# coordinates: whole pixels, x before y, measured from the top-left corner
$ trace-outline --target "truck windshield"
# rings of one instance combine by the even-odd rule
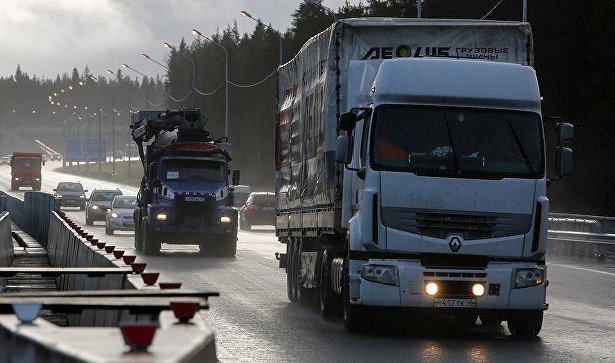
[[[541,119],[537,114],[526,112],[461,108],[423,107],[388,105],[376,108],[372,130],[371,162],[375,170],[408,171],[418,175],[497,179],[505,177],[532,178],[543,177],[544,171]]]
[[[171,160],[165,160],[163,164],[163,177],[167,180],[196,180],[217,181],[221,182],[225,180],[224,168],[224,164],[221,162],[207,160],[189,159],[175,159]]]
[[[24,167],[40,167],[40,159],[34,158],[15,158],[13,162],[14,167],[15,166]]]

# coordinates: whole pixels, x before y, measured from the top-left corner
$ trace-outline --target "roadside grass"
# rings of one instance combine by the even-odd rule
[[[57,168],[56,171],[68,174],[107,181],[111,181],[122,184],[139,187],[143,174],[143,168],[140,162],[134,160],[130,162],[130,172],[129,174],[128,161],[115,161],[115,174],[113,174],[113,168],[112,163],[109,162],[100,164],[100,173],[98,164],[92,163],[89,166],[89,172],[87,164],[78,166],[75,163],[71,166]]]

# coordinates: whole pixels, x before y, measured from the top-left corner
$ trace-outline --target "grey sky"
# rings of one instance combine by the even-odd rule
[[[256,23],[240,16],[240,11],[245,10],[277,28],[289,28],[291,20],[291,14],[301,0],[0,0],[0,43],[3,51],[0,60],[0,77],[12,74],[18,64],[31,75],[51,77],[58,73],[71,72],[73,65],[81,71],[88,64],[93,74],[103,74],[107,68],[117,69],[123,61],[147,74],[153,75],[164,72],[154,64],[143,59],[139,54],[146,52],[159,61],[165,60],[166,53],[161,44],[165,41],[176,43],[183,37],[191,41],[190,28],[195,27],[208,35],[236,20],[241,32],[250,32]],[[345,0],[326,0],[322,3],[332,8],[340,7]]]

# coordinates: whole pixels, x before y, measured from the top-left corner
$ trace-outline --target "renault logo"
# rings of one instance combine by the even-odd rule
[[[460,240],[456,237],[453,237],[449,243],[449,246],[452,252],[458,252],[462,245]]]

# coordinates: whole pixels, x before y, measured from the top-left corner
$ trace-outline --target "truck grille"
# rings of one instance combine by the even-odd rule
[[[451,235],[459,235],[468,240],[472,240],[520,235],[528,232],[531,224],[531,214],[483,213],[457,211],[451,212],[413,210],[404,208],[384,207],[382,217],[383,224],[388,227],[426,236],[444,239]]]
[[[183,226],[195,228],[212,225],[214,224],[214,214],[215,200],[213,196],[204,196],[202,195],[197,198],[190,198],[194,196],[187,195],[189,196],[180,196],[177,201],[178,209],[177,211],[180,224]],[[187,201],[185,197],[189,197]],[[198,202],[193,200],[198,199]]]

